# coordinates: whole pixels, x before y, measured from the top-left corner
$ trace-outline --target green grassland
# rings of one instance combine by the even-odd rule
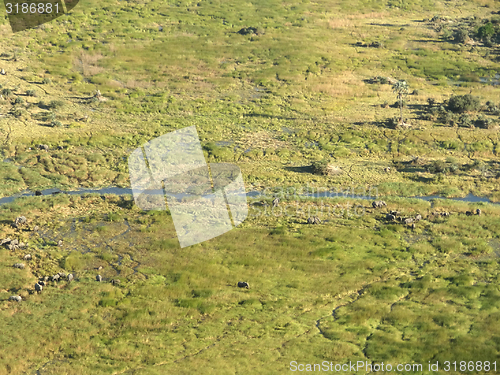
[[[482,104],[491,101],[498,105],[498,88],[478,81],[480,77],[492,77],[498,70],[498,48],[457,43],[444,39],[463,18],[473,14],[478,19],[497,19],[491,13],[494,2],[461,2],[457,12],[455,2],[402,1],[385,4],[374,2],[304,2],[293,4],[269,1],[236,5],[222,2],[105,2],[83,1],[72,13],[42,27],[12,35],[0,45],[3,54],[0,61],[8,73],[1,81],[2,89],[13,90],[9,100],[0,102],[0,125],[4,157],[14,164],[1,164],[6,176],[1,186],[4,196],[27,188],[128,185],[126,157],[131,150],[154,137],[185,126],[196,125],[209,157],[218,161],[237,161],[249,182],[270,186],[290,182],[303,183],[315,177],[290,172],[286,167],[301,167],[323,158],[349,171],[350,175],[320,179],[321,184],[344,184],[354,179],[359,184],[377,184],[388,194],[414,195],[416,191],[458,196],[472,191],[480,195],[497,195],[498,167],[490,164],[496,160],[498,139],[496,130],[447,126],[442,121],[423,119],[428,97],[439,103],[453,95],[470,93],[479,96]],[[488,166],[490,173],[487,177],[474,170],[460,176],[431,176],[405,172],[383,175],[383,168],[397,161],[408,161],[413,155],[440,161],[452,155],[461,165],[477,160]],[[383,108],[383,104],[396,101],[390,85],[367,82],[376,75],[406,80],[419,95],[410,95],[406,114],[412,125],[410,129],[391,129],[385,122],[399,113],[397,108]],[[45,154],[35,150],[38,143],[64,147],[63,152]],[[435,14],[446,14],[450,20],[443,23],[430,21]],[[257,28],[255,34],[241,35],[237,31],[249,26]],[[108,101],[92,100],[92,94],[99,89]],[[358,43],[381,43],[380,48],[360,47]],[[498,115],[485,114],[498,126]],[[215,142],[226,142],[221,146],[209,147]],[[28,89],[37,96],[26,96]],[[5,22],[1,30],[10,31]]]
[[[432,194],[464,196],[471,192],[500,201],[498,143],[499,114],[485,103],[500,105],[499,87],[486,83],[484,77],[494,80],[500,65],[498,44],[473,39],[463,43],[452,39],[460,28],[475,36],[485,19],[498,26],[496,1],[365,0],[337,1],[140,1],[82,0],[71,13],[38,28],[12,34],[6,18],[1,20],[0,65],[8,74],[0,78],[0,197],[30,189],[129,186],[127,155],[154,137],[195,124],[209,162],[233,162],[241,168],[247,190],[315,186],[331,189],[375,188],[388,204],[387,209],[425,217],[414,229],[385,221],[385,210],[373,210],[360,200],[357,212],[346,209],[353,199],[315,200],[282,199],[278,212],[250,204],[249,218],[237,229],[202,244],[180,249],[169,212],[141,212],[128,197],[88,195],[22,198],[0,208],[0,238],[18,238],[29,245],[23,250],[0,249],[0,374],[274,374],[288,372],[291,360],[306,363],[364,361],[399,363],[496,360],[500,353],[498,263],[500,252],[500,207],[438,200],[431,203],[407,197]],[[399,112],[391,85],[372,78],[376,76],[408,81],[412,92],[404,109],[410,128],[395,128],[389,123]],[[440,109],[451,96],[470,94],[478,96],[481,106],[468,113],[453,115]],[[31,293],[37,278],[62,271],[75,273],[74,282],[50,283],[41,294]],[[310,164],[321,160],[339,168],[341,173],[330,175],[311,174]],[[318,225],[306,225],[307,218],[324,204],[335,212]],[[27,216],[29,229],[16,230],[9,225],[19,215]],[[34,256],[25,269],[12,268],[27,252]],[[467,216],[463,212],[481,207],[483,215]],[[21,304],[6,300],[17,293],[25,299]],[[452,211],[450,218],[431,215],[435,211]],[[235,287],[241,279],[251,283],[248,290]],[[492,126],[474,126],[480,118]],[[97,272],[105,278],[101,284],[94,280]],[[106,100],[93,98],[98,89]],[[39,144],[49,145],[49,151],[38,149]],[[240,29],[254,27],[247,35]]]
[[[426,363],[454,359],[494,361],[498,356],[500,294],[498,270],[500,207],[483,204],[481,216],[466,217],[463,212],[471,207],[464,203],[428,202],[388,201],[388,207],[410,215],[420,212],[424,217],[415,232],[401,224],[387,224],[381,211],[364,208],[364,214],[323,215],[324,224],[306,225],[300,216],[262,215],[252,209],[249,218],[238,228],[210,241],[179,250],[169,211],[143,212],[134,207],[130,197],[94,196],[57,196],[24,198],[0,208],[1,234],[26,242],[29,249],[11,251],[0,249],[1,273],[2,356],[0,366],[7,373],[20,374],[39,369],[40,374],[166,374],[285,373],[292,359],[304,363],[363,361],[394,363]],[[33,292],[33,286],[39,276],[52,275],[62,270],[76,274],[73,282],[49,282],[40,295]],[[342,200],[291,200],[285,206],[295,204],[304,211],[317,208],[319,204],[348,206],[357,202]],[[7,225],[21,213],[30,212],[27,227],[21,231]],[[33,258],[22,271],[11,267],[29,252]],[[449,218],[438,218],[429,214],[434,210],[453,212]],[[250,281],[250,289],[238,289],[234,282],[241,279]],[[14,292],[26,299],[20,303],[5,301]],[[105,279],[100,284],[94,280],[98,272]],[[113,286],[108,282],[119,278],[120,284]],[[63,239],[63,246],[57,247],[58,239]]]

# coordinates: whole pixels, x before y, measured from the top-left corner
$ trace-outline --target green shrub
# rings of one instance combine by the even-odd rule
[[[475,122],[475,126],[485,129],[489,129],[493,128],[495,124],[494,123],[493,119],[485,117],[484,115],[480,115],[476,120]]]
[[[54,122],[57,118],[56,114],[53,112],[49,112],[46,117],[48,121]]]
[[[469,35],[468,31],[465,29],[461,28],[461,29],[456,30],[454,34],[453,33],[453,38],[455,42],[464,44],[464,43],[468,42],[470,38]]]
[[[434,107],[435,108],[430,108],[430,110],[426,115],[425,113],[424,118],[428,120],[435,121],[439,118],[439,109]]]
[[[446,163],[440,160],[435,160],[437,161],[433,161],[427,168],[428,172],[433,173],[442,173],[446,171]]]
[[[434,174],[441,173],[447,173],[454,174],[458,173],[460,169],[458,165],[455,160],[447,160],[446,162],[442,160],[434,160],[426,167],[427,171]]]
[[[26,112],[26,111],[20,108],[17,108],[12,111],[11,112],[11,113],[14,117],[19,118],[23,116]]]
[[[263,151],[260,149],[252,149],[245,153],[244,154],[245,156],[251,159],[258,159],[263,157]]]
[[[6,97],[8,97],[12,95],[12,90],[7,88],[6,88],[2,90],[2,95]]]
[[[441,31],[442,33],[442,38],[448,41],[448,40],[452,39],[453,35],[452,31],[447,27],[445,26],[444,25]]]
[[[486,104],[486,108],[485,108],[487,112],[497,113],[499,110],[499,109],[495,103],[490,101],[487,101]]]
[[[61,121],[52,121],[51,124],[52,127],[62,127],[63,125]]]
[[[453,126],[458,123],[457,115],[451,112],[445,111],[444,115],[442,115],[442,122],[448,125]]]
[[[464,95],[452,96],[448,101],[447,108],[451,111],[456,113],[460,113],[479,110],[480,104],[479,98],[473,96],[469,94]]]
[[[395,129],[398,125],[400,123],[400,119],[397,117],[393,117],[386,120],[386,125],[391,128]]]
[[[446,141],[441,141],[440,144],[441,147],[447,149],[451,149],[455,150],[460,148],[461,146],[461,142],[457,140],[444,140]]]
[[[230,161],[234,159],[234,154],[231,148],[229,147],[221,147],[212,142],[210,142],[203,146],[203,150],[207,151],[208,156],[213,158],[218,161]]]
[[[36,94],[35,90],[27,90],[26,93],[27,96],[35,97],[36,95]]]
[[[388,84],[389,82],[387,78],[385,77],[377,77],[379,82],[379,83],[384,84]]]
[[[118,214],[112,212],[107,215],[105,220],[108,221],[112,222],[116,222],[121,220],[121,216]]]
[[[469,128],[474,127],[471,117],[467,114],[462,114],[459,119],[459,124],[461,127],[465,127]]]
[[[49,79],[51,78],[47,78],[47,77],[43,79],[42,82],[43,84],[47,84],[47,85],[52,83],[53,82]]]
[[[99,305],[103,307],[112,307],[116,306],[117,302],[115,299],[111,298],[105,298],[99,301]]]
[[[18,96],[17,98],[16,96],[15,103],[16,104],[22,104],[24,103],[24,99],[23,98]]]
[[[47,107],[51,109],[58,109],[64,106],[65,104],[65,102],[60,100],[51,100],[47,106]]]
[[[210,289],[200,289],[198,290],[192,290],[192,294],[193,298],[206,298],[210,297],[213,293],[214,292]]]
[[[313,162],[311,166],[313,173],[323,175],[333,175],[340,174],[341,172],[340,168],[337,167],[330,164],[325,160],[321,160],[323,161],[317,161]]]
[[[482,40],[487,40],[491,38],[495,33],[495,29],[492,23],[490,22],[485,25],[480,27],[477,32],[477,37],[481,39]]]

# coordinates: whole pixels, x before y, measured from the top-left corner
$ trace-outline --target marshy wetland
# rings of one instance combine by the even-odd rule
[[[308,363],[335,362],[424,363],[422,374],[438,373],[459,374],[465,371],[428,371],[427,362],[498,361],[500,350],[500,204],[498,151],[500,124],[500,17],[496,1],[306,1],[110,1],[83,0],[69,14],[34,29],[13,34],[5,18],[0,22],[3,38],[0,42],[0,113],[0,199],[40,190],[43,194],[4,199],[0,205],[0,240],[11,239],[0,247],[0,374],[288,374],[291,362]],[[206,242],[180,249],[170,211],[142,211],[133,203],[126,160],[132,151],[155,137],[195,124],[207,161],[238,164],[248,193],[249,217],[235,229]],[[74,280],[47,281],[40,294],[34,291],[36,281],[59,273],[74,274]],[[401,111],[392,83],[405,80],[410,88]],[[338,196],[314,195],[319,187],[328,192],[352,192]],[[366,191],[387,204],[374,209]],[[79,194],[50,194],[57,190],[80,190]],[[12,224],[22,215],[28,222],[15,228]],[[248,281],[249,288],[237,288],[238,281]],[[317,224],[307,224],[310,217],[320,218]],[[387,218],[393,210],[401,220]],[[24,246],[8,246],[15,239]],[[421,214],[421,220],[404,222]],[[21,303],[8,299],[20,295]],[[277,208],[271,201],[279,195]]]

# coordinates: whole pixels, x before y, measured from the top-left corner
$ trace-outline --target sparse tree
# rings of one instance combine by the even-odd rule
[[[400,121],[401,125],[404,121],[403,116],[403,106],[405,102],[405,99],[409,93],[409,86],[406,81],[402,80],[404,81],[399,81],[394,84],[393,87],[393,92],[397,94],[397,99],[399,104],[400,110]]]

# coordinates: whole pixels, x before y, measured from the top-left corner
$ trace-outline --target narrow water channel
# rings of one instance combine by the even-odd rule
[[[108,187],[107,188],[93,189],[80,188],[80,189],[69,191],[62,191],[58,189],[48,189],[41,191],[42,195],[48,195],[62,193],[72,195],[80,195],[92,193],[102,194],[125,195],[132,195],[132,189],[128,188]],[[400,198],[417,199],[428,201],[435,199],[439,199],[453,201],[458,201],[472,203],[483,203],[500,204],[497,202],[492,202],[488,197],[481,197],[471,194],[470,194],[465,197],[459,198],[448,198],[436,195],[407,197],[402,197]],[[390,197],[381,197],[339,194],[338,192],[329,191],[331,192],[309,193],[298,194],[299,197],[322,198],[336,198],[334,197],[369,200],[384,199]],[[0,205],[13,202],[16,198],[33,196],[36,194],[27,190],[26,192],[15,194],[8,197],[0,198]],[[254,198],[264,197],[264,194],[258,191],[251,191],[247,193],[247,197]]]

